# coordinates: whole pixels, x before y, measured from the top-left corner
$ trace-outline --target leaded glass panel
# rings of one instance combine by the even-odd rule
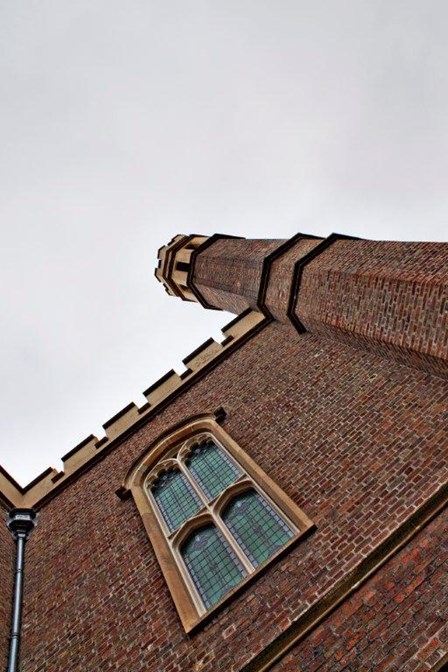
[[[190,575],[207,609],[217,603],[222,597],[239,584],[246,573],[240,562],[220,532],[214,526],[210,524],[195,531],[182,546],[181,553]]]
[[[224,512],[222,517],[226,525],[254,566],[258,566],[283,547],[294,535],[293,531],[270,504],[256,491],[250,490],[234,498]]]
[[[206,495],[208,499],[212,499],[222,492],[239,478],[242,472],[231,460],[223,450],[216,445],[213,441],[209,440],[194,447],[188,458],[187,463],[190,471]]]
[[[157,504],[170,531],[171,532],[177,529],[183,523],[199,511],[202,506],[200,499],[184,474],[176,470],[171,470],[160,475],[155,483],[151,487],[151,492]]]

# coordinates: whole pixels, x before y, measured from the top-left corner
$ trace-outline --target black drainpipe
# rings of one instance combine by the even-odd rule
[[[14,508],[9,513],[7,521],[7,525],[16,543],[16,558],[11,626],[7,672],[18,672],[19,655],[21,631],[21,618],[23,595],[23,584],[25,545],[29,536],[36,524],[36,513],[33,509],[21,508]]]

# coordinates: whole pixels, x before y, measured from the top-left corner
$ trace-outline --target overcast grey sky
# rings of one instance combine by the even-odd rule
[[[153,276],[157,248],[177,233],[227,233],[253,237],[289,237],[298,231],[324,235],[336,231],[369,238],[448,240],[448,6],[446,1],[320,0],[125,0],[3,0],[0,6],[1,272],[1,462],[23,485],[49,465],[61,468],[60,457],[91,432],[102,436],[101,424],[132,400],[143,404],[141,392],[171,367],[182,371],[181,359],[209,336],[216,336],[231,316],[169,298]]]

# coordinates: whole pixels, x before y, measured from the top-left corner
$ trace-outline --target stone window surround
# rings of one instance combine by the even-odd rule
[[[206,414],[189,419],[155,442],[151,446],[131,469],[126,477],[123,490],[132,494],[142,519],[185,631],[189,633],[216,611],[226,604],[263,570],[314,527],[312,522],[302,511],[219,425],[215,414]],[[220,517],[220,513],[234,496],[253,489],[263,496],[292,528],[295,533],[288,542],[265,562],[256,568],[248,566],[247,559],[243,564],[248,573],[235,588],[231,590],[218,602],[209,609],[205,608],[182,560],[179,548],[192,531],[208,523],[216,524],[226,540],[234,551],[236,543]],[[146,484],[165,466],[173,463],[172,455],[188,452],[191,445],[205,438],[213,439],[244,472],[242,476],[176,530],[170,533]],[[237,557],[241,560],[241,552],[238,547]]]

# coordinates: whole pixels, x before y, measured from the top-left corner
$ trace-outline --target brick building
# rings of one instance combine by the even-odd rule
[[[105,424],[105,438],[91,436],[63,457],[64,471],[48,470],[23,489],[5,471],[0,471],[0,501],[3,508],[24,507],[37,510],[39,522],[26,546],[21,656],[21,672],[122,670],[126,672],[293,671],[440,671],[448,660],[448,603],[446,518],[448,459],[448,244],[376,242],[333,235],[326,239],[299,234],[290,240],[249,240],[220,236],[178,236],[159,252],[158,277],[170,294],[238,315],[223,331],[223,342],[207,341],[186,359],[185,374],[169,373],[145,391],[147,402],[141,409],[131,404]],[[15,545],[5,524],[0,526],[0,651],[3,665],[7,658]]]

